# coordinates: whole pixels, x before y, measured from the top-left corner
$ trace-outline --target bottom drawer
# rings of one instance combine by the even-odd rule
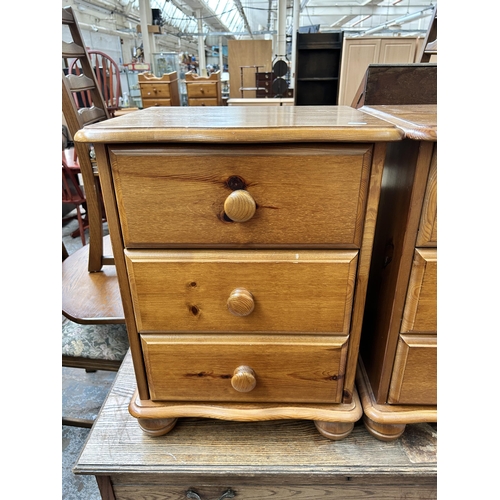
[[[189,98],[188,101],[188,105],[191,106],[218,106],[218,102],[217,98]]]
[[[392,404],[437,405],[437,335],[400,335],[389,392],[388,402]]]
[[[158,106],[171,106],[171,100],[169,99],[146,99],[142,98],[143,104],[143,108],[153,107]]]
[[[347,336],[239,335],[206,335],[184,334],[160,335],[141,335],[151,399],[158,401],[201,401],[297,403],[305,402],[326,403],[341,403],[347,351]]]

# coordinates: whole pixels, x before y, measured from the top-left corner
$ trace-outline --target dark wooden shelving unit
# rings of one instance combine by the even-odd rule
[[[343,31],[325,33],[298,33],[297,42],[297,63],[295,89],[295,105],[338,105],[338,94],[342,48]]]

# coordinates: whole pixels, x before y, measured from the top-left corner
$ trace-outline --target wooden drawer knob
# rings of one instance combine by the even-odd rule
[[[253,296],[251,292],[244,288],[237,288],[232,291],[227,301],[227,305],[228,309],[233,315],[238,316],[248,316],[254,309],[254,300]]]
[[[245,222],[251,219],[255,213],[256,209],[256,203],[248,191],[242,189],[233,191],[226,199],[224,203],[224,210],[227,216],[234,222]]]
[[[256,376],[254,370],[248,366],[243,365],[238,367],[234,371],[233,376],[231,380],[231,384],[234,389],[239,392],[250,392],[255,388],[256,384]]]

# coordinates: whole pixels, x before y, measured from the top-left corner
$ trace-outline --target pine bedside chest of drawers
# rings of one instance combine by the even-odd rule
[[[138,76],[138,82],[140,89],[143,108],[155,106],[180,106],[180,101],[177,72],[174,71],[158,77],[149,72],[140,73]]]
[[[363,106],[361,110],[394,124],[405,132],[405,140],[388,145],[384,170],[365,311],[357,384],[363,405],[365,425],[372,434],[382,440],[396,440],[404,431],[406,423],[437,422],[437,116],[436,105],[383,105],[379,106]]]
[[[94,143],[138,388],[128,408],[146,434],[164,435],[174,427],[178,417],[201,417],[246,421],[295,418],[313,420],[322,435],[334,440],[347,436],[363,411],[354,385],[367,282],[387,142],[402,140],[402,131],[393,125],[349,107],[262,107],[208,107],[148,108],[81,129],[74,140]]]

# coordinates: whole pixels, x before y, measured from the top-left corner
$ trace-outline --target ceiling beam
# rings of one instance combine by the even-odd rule
[[[367,5],[367,6],[352,7],[338,6],[330,6],[312,7],[308,6],[300,13],[304,15],[325,17],[336,16],[358,15],[363,16],[367,15],[392,16],[401,16],[415,12],[427,7],[433,7],[433,5],[427,3],[422,5],[414,5],[412,4],[410,8],[404,6],[398,7],[398,5],[390,7],[374,6]]]

